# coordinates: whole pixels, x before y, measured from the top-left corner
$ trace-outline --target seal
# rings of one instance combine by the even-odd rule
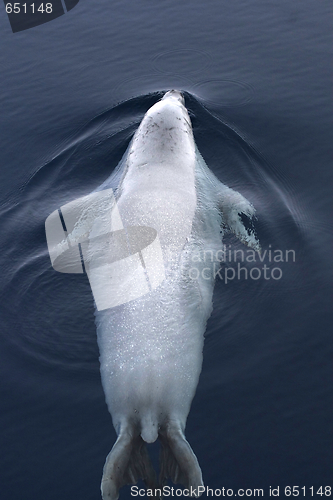
[[[117,194],[117,206],[124,226],[146,226],[154,228],[158,234],[163,256],[165,279],[158,287],[141,297],[115,308],[95,312],[100,356],[102,381],[108,406],[118,438],[106,460],[101,487],[103,499],[117,500],[119,488],[126,483],[134,484],[141,477],[149,489],[156,486],[155,475],[144,443],[153,443],[159,437],[161,443],[160,476],[157,486],[162,487],[168,477],[175,483],[180,483],[197,494],[199,486],[203,485],[202,475],[197,459],[184,435],[186,421],[201,372],[204,335],[207,320],[211,313],[214,282],[213,266],[217,261],[204,259],[207,250],[215,256],[221,248],[221,232],[223,227],[233,231],[241,241],[258,250],[259,244],[254,235],[246,230],[240,218],[240,212],[252,218],[255,211],[252,205],[239,193],[222,184],[209,170],[196,147],[189,115],[180,92],[173,90],[166,93],[162,99],[148,110],[135,134],[124,159],[125,172]],[[207,280],[207,264],[212,272]]]
[[[212,300],[218,255],[222,247],[222,235],[231,230],[241,241],[259,251],[259,243],[254,233],[244,227],[240,214],[252,218],[256,210],[242,195],[220,182],[208,168],[195,145],[191,122],[182,93],[172,89],[145,114],[120,164],[122,174],[115,196],[108,180],[91,195],[66,205],[49,216],[46,225],[50,255],[54,268],[62,272],[87,272],[94,296],[96,308],[95,317],[100,355],[101,378],[107,404],[118,437],[106,460],[101,485],[102,499],[117,500],[121,486],[143,479],[148,489],[163,488],[169,478],[175,483],[180,483],[194,495],[199,496],[203,490],[202,473],[196,457],[185,437],[185,424],[201,373],[204,336],[207,320],[212,312]],[[158,437],[161,443],[160,472],[157,480],[145,443],[154,443]]]

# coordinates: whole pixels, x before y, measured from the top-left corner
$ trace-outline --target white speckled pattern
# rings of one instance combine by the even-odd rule
[[[164,256],[167,278],[156,290],[134,301],[96,315],[103,385],[108,405],[117,431],[126,426],[129,419],[137,421],[144,441],[151,442],[156,441],[159,426],[171,417],[180,420],[183,428],[195,390],[201,368],[204,321],[195,321],[194,329],[192,315],[196,316],[200,301],[199,297],[192,305],[184,302],[184,286],[177,263],[179,256],[190,238],[197,203],[195,184],[196,151],[188,113],[177,93],[170,93],[148,111],[143,119],[128,151],[127,172],[122,184],[117,204],[124,227],[142,225],[152,227],[157,230]]]
[[[111,309],[95,312],[100,356],[102,381],[107,403],[119,438],[105,463],[102,485],[102,498],[115,500],[122,485],[143,477],[147,484],[152,484],[154,473],[140,451],[140,459],[135,453],[142,448],[143,441],[150,443],[160,437],[163,447],[160,481],[169,475],[174,482],[182,482],[186,487],[202,485],[201,471],[196,458],[184,436],[186,420],[198,382],[201,369],[204,334],[207,320],[211,313],[214,278],[204,279],[202,269],[209,267],[212,272],[215,262],[193,262],[193,254],[202,255],[207,248],[215,254],[221,247],[221,222],[226,224],[246,243],[255,246],[240,220],[238,211],[251,216],[254,210],[250,203],[238,193],[219,182],[209,170],[196,148],[189,116],[180,92],[170,91],[146,113],[128,149],[124,164],[126,172],[118,191],[117,205],[124,226],[148,226],[157,230],[162,248],[166,278],[158,288],[139,298]],[[191,279],[189,271],[194,265],[199,275],[198,279]]]

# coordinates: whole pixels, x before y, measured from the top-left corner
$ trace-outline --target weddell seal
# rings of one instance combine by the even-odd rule
[[[197,459],[184,435],[186,421],[201,372],[203,343],[207,320],[211,314],[214,283],[214,266],[218,265],[217,259],[200,259],[208,251],[215,257],[222,248],[221,233],[231,231],[244,243],[259,251],[259,245],[254,233],[245,229],[240,214],[252,217],[256,209],[242,195],[221,183],[208,168],[195,145],[190,118],[180,92],[172,90],[147,111],[122,160],[122,174],[115,196],[107,181],[91,195],[62,207],[63,220],[59,223],[57,210],[45,222],[52,265],[62,272],[83,272],[81,265],[83,259],[93,292],[96,306],[96,321],[102,382],[108,407],[118,437],[105,462],[101,486],[103,499],[117,500],[121,486],[143,479],[147,488],[162,488],[168,478],[197,494],[203,483],[201,471]],[[145,443],[153,443],[158,437],[161,445],[159,481],[156,477]],[[61,261],[62,255],[67,255],[67,261]]]

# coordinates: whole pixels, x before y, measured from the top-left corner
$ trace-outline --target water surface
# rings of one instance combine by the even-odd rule
[[[55,273],[51,266],[46,245],[44,223],[47,216],[64,203],[91,192],[107,178],[118,163],[145,112],[171,87],[184,90],[197,144],[207,164],[221,181],[243,193],[257,208],[256,230],[265,255],[263,262],[240,262],[247,270],[278,267],[282,272],[281,279],[243,279],[217,279],[213,312],[207,327],[202,375],[187,423],[187,436],[200,462],[205,484],[212,488],[264,488],[267,497],[269,486],[329,486],[332,476],[332,432],[329,418],[332,401],[331,359],[332,247],[332,104],[329,91],[332,6],[328,1],[234,2],[118,2],[82,0],[69,14],[30,30],[12,34],[4,10],[0,18],[2,36],[0,97],[2,138],[0,179],[1,275],[1,459],[2,497],[9,500],[98,499],[103,464],[115,438],[100,382],[93,302],[86,276]],[[247,250],[229,235],[224,242],[231,249]],[[285,260],[278,262],[269,261],[269,251],[280,250]],[[122,490],[121,498],[131,498],[129,488]],[[230,263],[237,270],[238,261]]]

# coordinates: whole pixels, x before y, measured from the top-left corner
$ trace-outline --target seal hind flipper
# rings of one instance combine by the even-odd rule
[[[180,428],[176,427],[169,427],[166,431],[160,434],[161,447],[160,462],[160,482],[163,487],[169,477],[174,484],[181,484],[188,489],[196,492],[195,496],[199,496],[201,493],[198,494],[198,486],[203,486],[202,473],[197,459],[192,449]]]
[[[147,488],[153,489],[157,488],[156,477],[145,443],[140,435],[134,437],[129,433],[122,433],[118,438],[107,458],[104,466],[101,487],[102,496],[103,500],[117,500],[119,496],[119,489],[123,486],[129,484],[136,484],[139,479],[143,479]]]

